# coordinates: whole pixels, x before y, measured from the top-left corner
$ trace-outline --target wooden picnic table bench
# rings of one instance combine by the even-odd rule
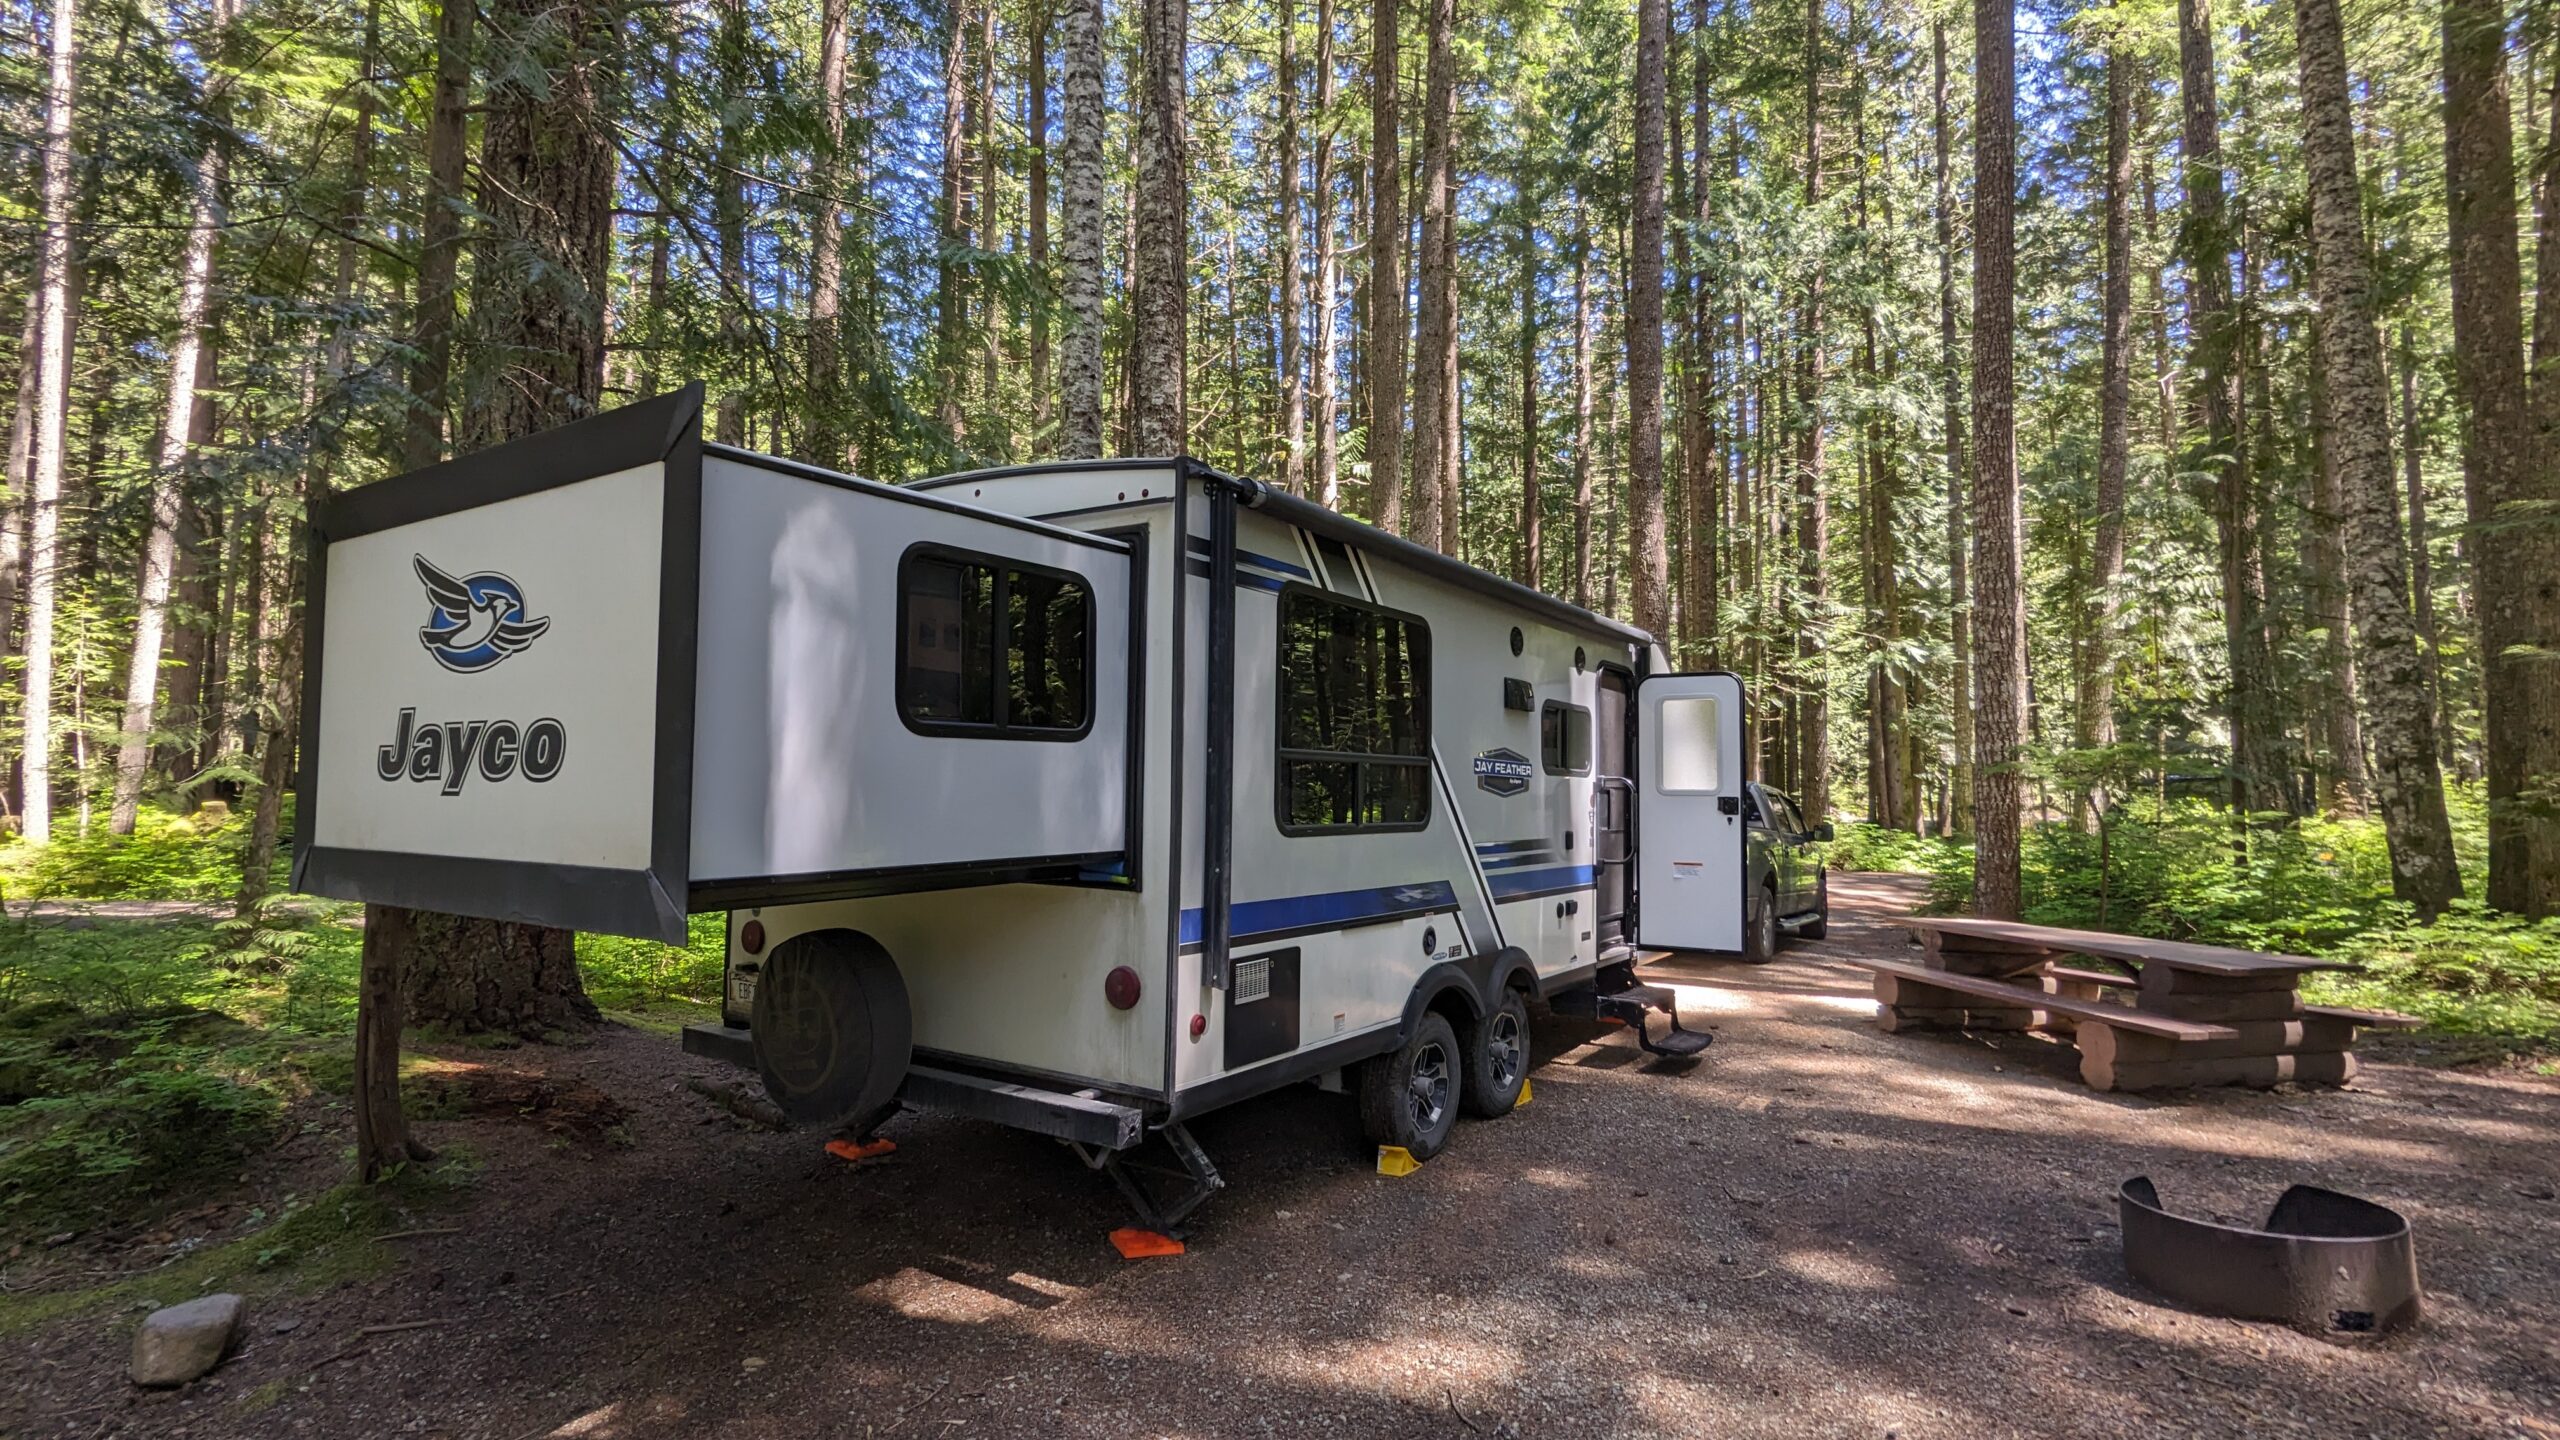
[[[2302,1004],[2297,985],[2304,973],[2355,968],[2333,960],[1967,917],[1913,917],[1906,923],[1922,942],[1924,964],[1854,959],[1874,974],[1880,1024],[1889,1031],[1938,1028],[2041,1030],[2068,1034],[2079,1048],[2085,1082],[2102,1091],[2212,1084],[2344,1083],[2357,1073],[2351,1046],[2356,1028],[2406,1028],[2419,1022],[2398,1014]]]

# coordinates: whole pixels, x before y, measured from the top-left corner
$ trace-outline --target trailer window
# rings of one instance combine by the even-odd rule
[[[1665,794],[1712,794],[1720,792],[1719,761],[1719,705],[1714,696],[1668,698],[1658,709],[1660,773],[1656,791]]]
[[[1421,620],[1349,602],[1311,589],[1291,588],[1279,606],[1277,803],[1279,826],[1285,833],[1301,834],[1420,828],[1429,821],[1429,632]]]
[[[901,561],[898,655],[898,699],[902,720],[918,733],[1018,739],[1071,739],[1089,727],[1093,608],[1089,586],[1073,575],[1017,565],[997,558],[916,546]]]
[[[1558,701],[1547,701],[1541,710],[1541,747],[1543,768],[1549,773],[1579,775],[1588,773],[1591,765],[1591,713],[1587,708]]]

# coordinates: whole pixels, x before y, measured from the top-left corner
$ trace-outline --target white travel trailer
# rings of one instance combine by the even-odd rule
[[[728,911],[729,957],[722,1023],[693,1026],[686,1047],[753,1066],[793,1118],[866,1130],[900,1103],[955,1109],[1066,1139],[1158,1226],[1175,1223],[1219,1184],[1184,1123],[1207,1110],[1293,1082],[1354,1090],[1374,1137],[1428,1159],[1460,1111],[1496,1116],[1515,1104],[1527,1064],[1527,1001],[1627,1021],[1656,1054],[1694,1056],[1707,1042],[1632,974],[1635,947],[1739,951],[1746,914],[1740,683],[1728,674],[1671,675],[1652,637],[1256,483],[1177,458],[1029,465],[893,487],[701,441],[698,387],[333,498],[315,519],[297,885],[321,894],[681,941],[688,912]],[[1189,1183],[1168,1197],[1137,1184],[1120,1159],[1154,1135],[1172,1146]]]

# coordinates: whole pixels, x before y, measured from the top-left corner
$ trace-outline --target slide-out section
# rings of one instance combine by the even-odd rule
[[[315,894],[679,940],[687,910],[1019,878],[1110,878],[1129,852],[1132,556],[1127,545],[700,441],[699,387],[335,497],[314,517],[296,882]]]

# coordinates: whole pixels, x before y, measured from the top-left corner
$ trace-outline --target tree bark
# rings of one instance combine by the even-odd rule
[[[2258,559],[2258,511],[2249,455],[2241,428],[2237,352],[2241,329],[2230,291],[2231,240],[2225,210],[2210,0],[2179,0],[2185,218],[2182,247],[2190,270],[2190,327],[2198,380],[2197,403],[2203,434],[2188,468],[2214,476],[2214,511],[2219,542],[2229,688],[2227,707],[2232,739],[2231,803],[2241,814],[2280,808],[2271,657],[2266,644],[2264,577]]]
[[[1297,0],[1280,0],[1278,20],[1278,64],[1274,82],[1278,93],[1279,227],[1281,236],[1280,325],[1280,375],[1283,394],[1281,430],[1283,488],[1292,495],[1303,495],[1306,489],[1306,384],[1304,344],[1306,309],[1300,181],[1299,80],[1296,48]]]
[[[1456,517],[1451,503],[1458,442],[1452,422],[1457,366],[1453,224],[1452,155],[1455,97],[1453,39],[1455,0],[1425,0],[1426,49],[1421,178],[1418,292],[1413,385],[1414,435],[1412,520],[1417,541],[1455,554]]]
[[[1186,309],[1188,285],[1188,191],[1185,56],[1187,48],[1187,18],[1184,0],[1141,0],[1142,33],[1135,193],[1138,266],[1133,285],[1135,384],[1135,444],[1139,453],[1152,456],[1175,455],[1187,449]]]
[[[962,396],[967,310],[966,277],[959,260],[972,234],[967,183],[967,155],[971,13],[970,0],[952,0],[942,75],[940,195],[936,274],[936,329],[934,381],[936,418],[957,451],[965,453],[967,429]]]
[[[427,189],[422,208],[417,295],[408,383],[409,407],[402,458],[404,469],[422,469],[442,459],[444,427],[449,401],[465,187],[467,129],[477,4],[467,0],[442,0],[438,9],[435,67],[427,141]]]
[[[370,1184],[387,1177],[405,1162],[433,1160],[434,1153],[410,1134],[400,1096],[399,1054],[404,1021],[401,984],[417,941],[416,932],[406,926],[366,924],[360,961],[356,1046],[355,1144],[360,1181]]]
[[[819,93],[823,138],[816,168],[817,208],[812,244],[808,362],[809,378],[802,423],[811,460],[835,469],[849,464],[843,415],[842,296],[842,245],[844,220],[846,67],[848,0],[821,0]]]
[[[1798,569],[1797,654],[1800,703],[1796,741],[1804,761],[1796,781],[1806,820],[1817,823],[1829,815],[1831,767],[1825,641],[1828,594],[1828,499],[1824,481],[1826,462],[1826,356],[1823,329],[1825,265],[1818,253],[1808,276],[1800,335],[1798,397],[1800,409],[1796,474],[1796,529]],[[1818,216],[1822,203],[1822,90],[1823,0],[1806,0],[1805,57],[1806,144],[1804,187],[1806,212]]]
[[[1518,559],[1514,578],[1533,589],[1543,589],[1543,502],[1539,470],[1542,434],[1538,380],[1538,257],[1535,238],[1535,219],[1525,178],[1515,199],[1518,206],[1518,235],[1519,299],[1522,309],[1519,334],[1521,455],[1520,459],[1521,500]]]
[[[1313,487],[1318,499],[1327,509],[1339,508],[1339,329],[1340,251],[1334,213],[1334,117],[1337,89],[1333,34],[1335,19],[1333,0],[1318,0],[1316,55],[1318,132],[1314,147],[1313,208],[1317,221],[1317,258],[1315,288],[1315,338],[1312,382],[1315,400],[1315,460]]]
[[[1062,222],[1066,327],[1060,365],[1061,456],[1070,459],[1098,458],[1102,452],[1105,211],[1103,203],[1103,80],[1104,64],[1102,0],[1064,0],[1064,130],[1062,150]]]
[[[2336,0],[2295,0],[2296,37],[2303,115],[2303,155],[2311,201],[2321,353],[2326,366],[2332,444],[2350,551],[2349,583],[2369,726],[2374,789],[2389,840],[2395,895],[2431,918],[2461,892],[2427,710],[2424,680],[2404,586],[2407,572],[2387,437],[2387,384],[2381,360],[2355,157],[2344,46]]]
[[[2560,539],[2552,516],[2531,511],[2560,499],[2560,461],[2549,453],[2560,427],[2537,434],[2535,401],[2548,416],[2560,394],[2560,374],[2526,376],[2512,126],[2504,53],[2507,9],[2493,0],[2446,0],[2442,13],[2446,111],[2446,185],[2457,382],[2464,409],[2464,474],[2482,654],[2486,777],[2490,816],[2488,899],[2497,908],[2534,916],[2560,914],[2560,808],[2548,790],[2560,772],[2560,667],[2549,656],[2560,643]],[[2545,288],[2536,313],[2536,360],[2547,360],[2560,288]],[[2560,277],[2547,243],[2540,258],[2545,285]]]
[[[1629,432],[1629,560],[1635,625],[1668,642],[1671,620],[1662,464],[1663,350],[1663,258],[1667,36],[1667,0],[1638,0],[1633,216],[1627,257],[1629,294],[1626,335]]]
[[[1405,323],[1400,262],[1405,227],[1402,215],[1402,168],[1399,133],[1399,0],[1373,0],[1370,105],[1372,121],[1370,225],[1367,232],[1369,313],[1367,365],[1370,380],[1369,421],[1366,442],[1373,524],[1393,534],[1404,530],[1401,487]]]
[[[2130,194],[2133,181],[2130,138],[2131,100],[2137,62],[2125,39],[2114,41],[2107,57],[2107,132],[2104,232],[2105,275],[2103,304],[2098,509],[2090,578],[2091,604],[2088,616],[2075,744],[2084,751],[2112,745],[2116,737],[2114,707],[2116,596],[2125,556],[2125,511],[2130,442],[2132,272]]]
[[[42,224],[36,270],[42,317],[31,461],[27,628],[21,714],[23,785],[20,834],[31,843],[50,841],[55,582],[70,370],[74,351],[72,288],[73,148],[72,130],[75,96],[76,0],[53,0],[42,160]]]
[[[177,533],[185,496],[185,473],[195,440],[200,362],[211,322],[214,254],[224,212],[224,149],[219,139],[209,142],[198,162],[192,188],[190,225],[181,263],[175,331],[169,353],[169,379],[143,553],[110,820],[111,833],[128,836],[134,831],[151,752],[168,610],[177,560]],[[230,0],[216,0],[207,49],[218,57],[231,17]],[[209,110],[224,88],[225,78],[217,72],[208,82],[202,101]],[[360,106],[360,123],[369,128],[369,109]]]
[[[2423,444],[2418,407],[2415,354],[2408,324],[2404,320],[2399,350],[2400,414],[2410,553],[2413,618],[2426,669],[2433,730],[2441,763],[2459,766],[2455,758],[2459,753],[2445,703],[2431,557],[2431,531],[2423,469]],[[2343,546],[2337,559],[2343,575]]]
[[[1046,430],[1051,419],[1052,403],[1050,308],[1046,299],[1051,280],[1049,221],[1048,102],[1049,79],[1048,44],[1055,0],[1033,0],[1028,41],[1026,103],[1028,110],[1028,155],[1025,202],[1029,257],[1032,270],[1042,287],[1042,296],[1031,308],[1029,327],[1032,418],[1035,432]]]
[[[472,310],[483,352],[458,432],[458,449],[474,451],[594,413],[601,395],[604,358],[603,299],[607,285],[614,170],[604,99],[613,91],[611,13],[581,0],[495,0],[487,18],[500,41],[523,46],[525,61],[543,72],[535,82],[516,70],[491,83],[486,97],[479,200],[489,239],[475,270]],[[401,987],[414,1020],[458,1032],[495,1031],[537,1037],[598,1019],[576,975],[573,934],[564,930],[375,905],[367,907],[367,926],[403,929],[408,965]]]
[[[1975,238],[1972,399],[1973,435],[1974,621],[1978,638],[1974,907],[1978,915],[2015,920],[2021,912],[2021,754],[2027,703],[2027,665],[2019,499],[2015,464],[2013,346],[2015,151],[2014,16],[2008,0],[1975,0]]]
[[[1577,188],[1573,208],[1573,319],[1574,337],[1572,365],[1574,522],[1573,593],[1576,605],[1590,609],[1592,595],[1593,422],[1591,312],[1589,289],[1590,236],[1585,202]]]
[[[2319,674],[2314,677],[2314,708],[2322,744],[2317,757],[2321,804],[2334,814],[2361,816],[2368,810],[2359,694],[2344,581],[2346,558],[2334,439],[2328,419],[2327,366],[2318,356],[2316,318],[2309,396],[2314,419],[2314,460],[2309,475],[2311,494],[2303,522],[2308,601],[2319,632]],[[2424,658],[2425,626],[2415,631]],[[2427,687],[2432,718],[2432,682]]]
[[[1964,374],[1961,366],[1954,276],[1955,230],[1945,26],[1932,20],[1932,124],[1934,159],[1934,216],[1938,265],[1939,359],[1946,490],[1946,523],[1950,640],[1949,703],[1952,736],[1946,824],[1952,834],[1972,833],[1975,789],[1972,618],[1968,557],[1968,500]]]

